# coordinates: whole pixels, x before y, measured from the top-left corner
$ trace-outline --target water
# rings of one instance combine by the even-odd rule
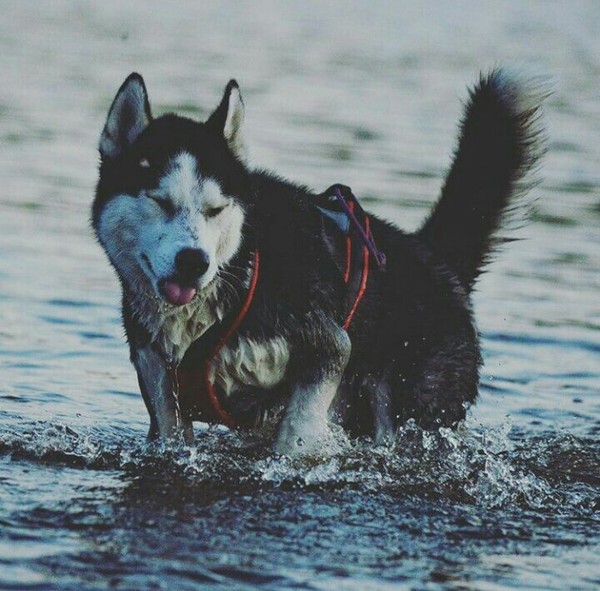
[[[600,12],[595,1],[478,3],[266,2],[247,3],[4,2],[0,26],[0,400],[0,588],[5,589],[490,589],[596,589],[600,587],[600,274],[600,90]],[[464,89],[479,71],[497,63],[516,64],[553,77],[556,91],[545,109],[550,145],[534,196],[539,203],[531,221],[480,282],[475,304],[485,353],[481,398],[462,431],[427,434],[408,424],[387,448],[335,434],[322,455],[295,462],[270,456],[265,441],[217,429],[202,433],[193,449],[167,450],[144,445],[147,419],[121,334],[118,286],[87,225],[97,166],[96,142],[109,104],[122,79],[133,69],[144,73],[155,111],[174,110],[197,117],[207,116],[231,76],[238,78],[247,106],[247,136],[254,162],[321,189],[336,181],[350,184],[372,210],[409,229],[417,226],[437,193],[452,150]]]

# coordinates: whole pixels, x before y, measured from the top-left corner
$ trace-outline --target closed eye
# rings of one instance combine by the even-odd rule
[[[148,199],[150,199],[160,206],[160,207],[166,214],[170,216],[174,215],[175,211],[175,207],[172,201],[168,198],[164,197],[152,192],[147,192]]]
[[[225,209],[226,205],[222,206],[207,209],[204,213],[207,218],[213,218],[217,216]]]

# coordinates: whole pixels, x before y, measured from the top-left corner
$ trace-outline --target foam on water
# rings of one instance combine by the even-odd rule
[[[585,442],[569,435],[556,435],[532,438],[514,432],[509,421],[495,429],[468,425],[456,430],[444,429],[434,432],[424,431],[411,422],[400,429],[393,441],[377,446],[369,439],[351,440],[342,431],[334,431],[327,446],[322,447],[319,454],[296,459],[269,453],[270,442],[257,434],[239,434],[220,427],[204,429],[193,446],[172,446],[161,444],[147,444],[137,435],[117,438],[98,429],[76,431],[67,425],[39,422],[0,432],[0,456],[15,461],[41,462],[46,465],[125,472],[129,475],[149,475],[180,478],[198,486],[209,483],[228,492],[239,486],[256,490],[278,488],[333,490],[343,488],[354,488],[369,492],[395,492],[430,500],[441,499],[470,504],[490,509],[511,507],[586,515],[598,510],[599,497],[595,488],[600,480],[600,465],[596,449],[589,449]]]

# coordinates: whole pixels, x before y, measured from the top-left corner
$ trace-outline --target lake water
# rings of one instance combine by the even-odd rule
[[[0,555],[0,589],[309,589],[313,590],[446,589],[600,589],[600,48],[600,6],[594,0],[577,2],[279,2],[40,2],[4,1],[0,21]],[[485,355],[480,401],[460,432],[424,433],[407,424],[391,447],[381,448],[336,434],[334,447],[298,463],[270,456],[264,441],[218,429],[202,434],[193,448],[166,452],[145,446],[147,419],[120,326],[118,285],[87,224],[97,170],[97,141],[110,101],[123,79],[134,69],[144,74],[156,113],[172,110],[202,119],[217,103],[228,78],[237,77],[247,105],[246,131],[253,162],[321,190],[337,181],[350,185],[371,210],[409,229],[415,228],[435,199],[452,152],[461,102],[480,71],[502,62],[552,77],[555,91],[545,107],[549,154],[543,161],[533,217],[480,282],[475,304]]]

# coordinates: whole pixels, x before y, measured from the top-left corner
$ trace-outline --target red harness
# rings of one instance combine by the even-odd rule
[[[363,264],[360,284],[353,304],[342,326],[344,330],[348,330],[359,304],[363,297],[367,287],[369,272],[369,263],[370,251],[364,243],[362,248]],[[351,235],[346,236],[346,268],[344,276],[344,281],[347,285],[351,277],[352,257],[352,242]],[[369,217],[365,215],[365,232],[367,237],[371,238],[370,225]],[[349,208],[354,213],[354,203],[350,201]]]
[[[255,294],[260,272],[260,253],[258,249],[254,252],[253,270],[249,288],[243,305],[234,320],[207,357],[201,371],[185,370],[179,367],[176,371],[178,384],[181,392],[195,393],[196,399],[202,401],[203,395],[207,404],[202,404],[203,408],[209,407],[211,421],[223,424],[231,428],[238,428],[242,426],[222,407],[214,384],[210,379],[211,366],[213,361],[242,323],[252,304]],[[362,251],[362,269],[360,282],[356,296],[342,326],[347,332],[360,303],[366,291],[369,273],[369,260],[371,255],[367,246],[363,244]],[[344,277],[344,283],[349,284],[352,273],[352,239],[350,233],[346,238],[346,261]],[[366,235],[371,238],[369,217],[365,215],[364,222]],[[349,203],[350,208],[354,212],[354,203]]]

